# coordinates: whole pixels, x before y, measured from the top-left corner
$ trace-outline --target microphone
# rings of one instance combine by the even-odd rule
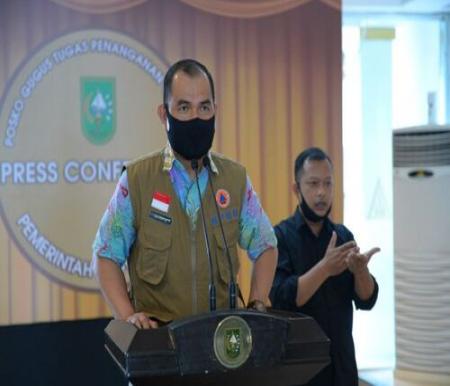
[[[195,160],[191,160],[191,166],[195,173],[196,179],[196,184],[199,198],[200,202],[201,215],[203,228],[203,233],[205,241],[206,247],[206,251],[208,259],[209,267],[209,303],[210,311],[216,311],[216,290],[214,278],[212,260],[210,248],[209,240],[206,228],[206,223],[204,213],[202,200],[200,188],[198,178],[198,161],[194,159]]]
[[[220,227],[222,239],[225,247],[226,253],[229,269],[230,274],[229,287],[229,303],[230,309],[236,309],[236,283],[234,277],[233,263],[232,262],[228,245],[225,235],[222,221],[219,209],[216,200],[214,192],[215,191],[213,186],[211,169],[210,160],[208,156],[203,157],[203,164],[208,172],[208,178],[210,190],[213,198]]]

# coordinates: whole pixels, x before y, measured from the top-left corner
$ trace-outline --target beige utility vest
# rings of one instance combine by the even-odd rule
[[[169,172],[163,170],[163,152],[157,152],[127,164],[129,191],[135,217],[134,226],[138,232],[128,260],[131,285],[131,298],[136,312],[145,312],[163,321],[168,321],[208,311],[209,307],[208,285],[209,281],[209,270],[200,211],[194,226],[182,206],[171,182]],[[221,202],[223,208],[219,207],[226,238],[230,251],[235,279],[239,268],[237,253],[237,245],[239,237],[239,220],[246,187],[246,171],[242,166],[217,154],[212,154],[213,161],[219,172],[211,174],[215,191],[213,196],[208,183],[202,198],[213,262],[213,271],[217,294],[217,309],[228,308],[228,285],[230,276],[225,249],[216,213],[214,201],[217,190],[226,198],[229,194],[229,199]],[[153,198],[161,194],[170,198],[168,210],[155,208],[152,204]]]

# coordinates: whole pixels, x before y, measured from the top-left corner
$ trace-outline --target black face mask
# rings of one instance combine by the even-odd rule
[[[303,195],[300,190],[300,186],[299,188],[300,193],[301,197],[301,200],[300,207],[303,214],[306,219],[311,222],[316,223],[320,222],[326,219],[331,211],[331,204],[325,215],[321,216],[317,215],[309,206],[306,202],[306,201]]]
[[[168,108],[166,109],[169,125],[169,129],[167,133],[169,142],[173,150],[187,160],[199,159],[208,153],[212,145],[215,131],[215,116],[213,116],[209,119],[205,120],[198,118],[186,121],[178,120],[169,113]]]

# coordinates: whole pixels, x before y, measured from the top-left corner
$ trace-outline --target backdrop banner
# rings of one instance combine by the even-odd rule
[[[246,5],[248,11],[258,11],[257,2],[173,0],[132,1],[36,0],[3,0],[0,5],[0,325],[109,316],[109,312],[98,290],[91,265],[91,247],[99,221],[114,190],[124,162],[162,147],[168,140],[155,110],[162,100],[162,80],[169,65],[182,58],[191,57],[203,62],[211,71],[216,83],[217,125],[213,148],[245,165],[271,221],[275,224],[294,210],[297,201],[291,191],[294,159],[307,146],[319,146],[329,152],[335,165],[336,193],[333,209],[334,220],[341,220],[342,211],[341,70],[341,25],[340,2],[333,0],[276,0],[260,2],[259,16],[217,12],[212,7]],[[251,272],[249,260],[241,253],[242,266],[239,278],[244,295],[248,293]]]

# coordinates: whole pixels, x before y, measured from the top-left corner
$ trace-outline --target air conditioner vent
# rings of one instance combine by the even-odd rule
[[[446,127],[437,129],[425,128],[421,128],[399,129],[394,131],[393,145],[394,153],[394,167],[429,166],[439,166],[450,165],[450,128]]]

